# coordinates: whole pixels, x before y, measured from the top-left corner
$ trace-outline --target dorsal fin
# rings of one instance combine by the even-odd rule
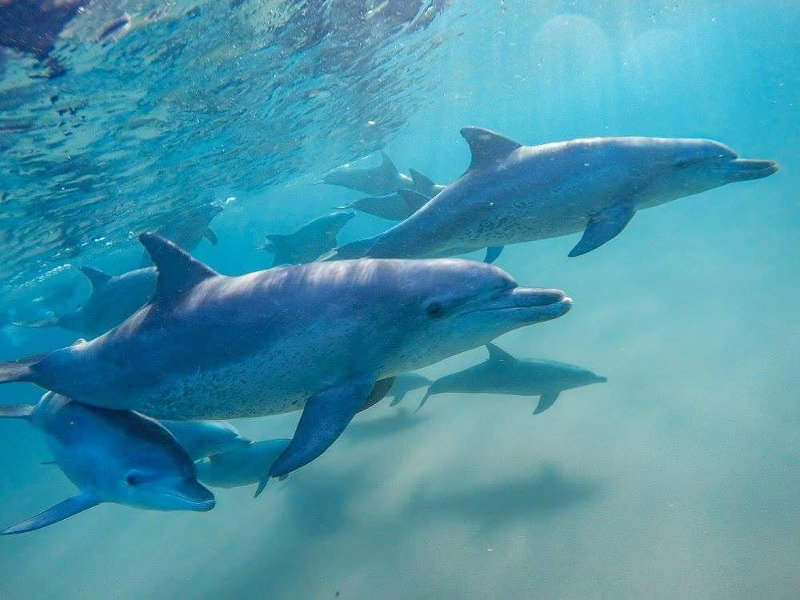
[[[396,167],[392,161],[385,152],[381,151],[382,163],[381,161],[380,169],[387,173],[396,174],[400,172]]]
[[[513,356],[504,350],[492,343],[485,344],[489,354],[489,359],[492,361],[516,361],[517,359]]]
[[[421,189],[433,189],[436,183],[429,178],[417,171],[413,169],[409,168],[409,173],[415,186]]]
[[[80,267],[80,270],[83,274],[90,282],[93,289],[97,290],[106,284],[111,278],[109,275],[99,270],[88,267]]]
[[[144,233],[139,236],[139,240],[145,248],[158,271],[156,289],[152,302],[156,304],[162,304],[172,302],[206,279],[217,276],[216,272],[203,263],[195,259],[171,241],[152,233]]]
[[[471,148],[472,159],[469,169],[481,168],[503,159],[522,146],[517,142],[489,130],[477,127],[465,127],[460,132]]]

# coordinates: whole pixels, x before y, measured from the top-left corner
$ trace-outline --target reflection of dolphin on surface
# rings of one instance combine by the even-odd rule
[[[259,484],[254,496],[259,497],[270,477],[270,470],[275,461],[286,448],[290,441],[289,439],[274,439],[248,443],[247,445],[216,454],[197,462],[198,479],[205,484],[214,487],[230,488],[243,486],[255,483]]]
[[[351,212],[334,212],[311,221],[290,234],[270,234],[266,236],[268,241],[258,249],[274,253],[273,267],[285,264],[299,264],[311,262],[337,246],[337,235],[347,222],[355,215]]]
[[[617,236],[638,211],[734,182],[758,179],[774,174],[779,169],[774,161],[742,159],[733,151],[719,142],[699,139],[625,137],[580,139],[536,146],[525,146],[491,131],[468,126],[460,131],[470,146],[472,161],[466,172],[411,216],[378,236],[342,246],[332,258],[419,258],[452,255],[487,248],[487,263],[496,259],[504,245],[557,237],[583,231],[583,237],[568,255],[578,256],[595,249]]]
[[[431,383],[419,406],[420,409],[432,395],[446,393],[465,393],[506,394],[524,396],[540,396],[539,402],[533,414],[538,414],[553,406],[561,391],[607,381],[605,377],[599,376],[586,369],[569,364],[553,361],[516,358],[493,344],[486,344],[490,356],[487,361],[458,372],[440,378]]]
[[[220,275],[170,242],[150,233],[139,236],[158,268],[158,280],[153,300],[121,325],[91,341],[14,362],[0,362],[0,383],[27,381],[90,404],[108,408],[136,410],[160,419],[189,420],[263,416],[304,408],[291,443],[272,467],[272,476],[282,476],[317,458],[335,441],[379,384],[401,373],[416,370],[485,343],[509,331],[563,316],[573,303],[561,290],[520,287],[506,272],[485,263],[455,259],[425,260],[360,260],[281,267],[234,277]]]
[[[362,168],[350,163],[329,171],[322,179],[322,183],[344,187],[376,196],[381,196],[389,194],[403,188],[412,187],[412,179],[400,172],[385,153],[381,152],[381,164],[375,167]]]
[[[69,479],[80,489],[81,493],[60,503],[33,517],[5,530],[2,534],[16,534],[42,528],[104,502],[117,503],[146,509],[207,511],[214,507],[214,498],[210,491],[196,481],[194,464],[172,435],[156,421],[132,411],[118,411],[84,405],[54,393],[46,393],[37,405],[0,406],[0,418],[21,418],[27,420],[44,434],[55,461]]]
[[[45,327],[54,326],[77,332],[88,337],[94,337],[103,333],[121,323],[148,302],[154,293],[156,285],[156,269],[152,267],[134,270],[113,277],[100,271],[83,266],[80,270],[91,283],[91,295],[76,311],[30,323],[15,321],[15,325],[23,327]]]

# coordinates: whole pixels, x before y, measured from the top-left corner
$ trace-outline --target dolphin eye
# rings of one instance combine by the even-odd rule
[[[135,471],[131,471],[126,475],[125,480],[125,484],[129,486],[135,486],[142,482],[142,478],[141,474]]]
[[[443,305],[440,302],[434,301],[428,304],[426,308],[427,314],[431,317],[438,317],[442,315],[444,311]]]

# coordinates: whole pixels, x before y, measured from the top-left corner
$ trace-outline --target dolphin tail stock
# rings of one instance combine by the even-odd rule
[[[19,405],[4,405],[0,406],[0,418],[7,418],[30,419],[34,409],[34,405],[23,404]]]
[[[19,382],[35,382],[36,377],[34,367],[46,355],[42,354],[21,359],[17,361],[0,362],[0,384],[4,383]]]
[[[93,507],[100,503],[100,500],[90,494],[81,494],[65,500],[51,507],[35,516],[21,522],[2,531],[0,535],[10,535],[23,533],[42,528],[62,520]]]

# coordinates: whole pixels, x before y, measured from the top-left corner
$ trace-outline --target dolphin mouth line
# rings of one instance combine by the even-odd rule
[[[523,314],[535,318],[556,318],[568,312],[572,306],[573,300],[560,291],[552,290],[549,298],[542,299],[538,294],[523,295],[513,298],[509,298],[507,304],[479,308],[468,312],[489,312],[507,314]]]
[[[177,494],[164,494],[165,497],[185,502],[189,505],[191,510],[203,512],[209,511],[215,507],[216,501],[214,498],[207,500],[197,501],[185,496]]]

